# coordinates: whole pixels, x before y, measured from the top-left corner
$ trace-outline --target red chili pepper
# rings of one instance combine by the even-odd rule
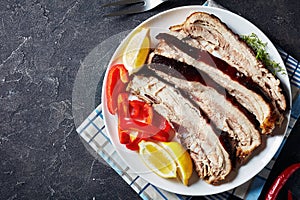
[[[285,169],[275,180],[269,190],[266,197],[266,200],[275,200],[277,197],[281,189],[289,178],[296,170],[300,168],[300,163],[295,163],[297,164],[294,164]]]
[[[288,200],[292,200],[293,199],[291,190],[288,190]]]
[[[117,98],[119,93],[125,91],[125,82],[126,84],[129,80],[129,77],[128,72],[124,65],[122,64],[116,64],[110,68],[109,73],[108,71],[107,82],[106,95],[107,105],[108,109],[111,114],[116,114],[117,106]]]

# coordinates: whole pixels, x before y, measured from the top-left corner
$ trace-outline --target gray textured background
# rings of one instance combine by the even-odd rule
[[[94,199],[135,199],[139,196],[111,169],[96,159],[87,151],[76,132],[72,112],[72,92],[75,79],[78,70],[85,57],[98,45],[110,36],[133,28],[146,19],[161,11],[180,5],[201,4],[205,1],[190,1],[186,3],[174,0],[152,11],[137,15],[107,18],[102,16],[115,9],[103,9],[99,6],[106,1],[40,0],[1,0],[0,5],[0,159],[0,193],[1,199]],[[230,0],[223,3],[224,6],[241,15],[256,25],[275,43],[299,60],[300,56],[300,23],[299,0],[247,1]]]

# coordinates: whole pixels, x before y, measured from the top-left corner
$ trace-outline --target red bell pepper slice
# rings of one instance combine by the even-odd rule
[[[125,91],[126,86],[125,84],[129,81],[129,77],[128,72],[124,65],[122,64],[116,64],[110,68],[108,73],[107,80],[106,96],[108,111],[112,114],[116,114],[117,108],[117,100],[118,94],[124,91]]]
[[[152,136],[151,135],[151,139],[164,142],[170,141],[174,136],[175,135],[175,131],[171,126],[168,121],[164,119],[160,116],[162,121],[161,122],[159,126],[160,131],[156,134]]]
[[[129,94],[127,93],[120,93],[117,98],[117,103],[118,115],[119,125],[122,120],[126,118],[130,118],[129,109]]]
[[[154,139],[160,141],[166,141],[168,140],[170,136],[169,132],[171,132],[168,122],[166,120],[162,121],[160,126],[155,126],[152,124],[147,124],[143,122],[133,120],[132,118],[120,117],[119,120],[119,125],[122,130],[133,131],[141,133],[143,133],[143,138],[146,139]],[[165,125],[168,124],[167,126]]]
[[[136,131],[140,133],[143,133],[143,138],[146,139],[151,139],[159,141],[164,141],[164,142],[168,141],[173,138],[175,132],[171,127],[167,120],[161,121],[161,123],[159,126],[155,126],[152,124],[147,124],[139,121],[135,121],[130,118],[120,118],[119,121],[119,125],[122,130],[132,131]]]
[[[133,100],[131,101],[127,98],[129,97],[128,93],[121,93],[118,97],[118,121],[120,129],[130,131],[147,132],[151,133],[155,132],[156,133],[160,131],[159,127],[156,127],[148,123],[152,121],[152,107],[147,104],[144,102]]]
[[[133,151],[138,151],[139,149],[138,143],[139,144],[143,139],[144,141],[143,135],[142,133],[138,133],[137,137],[130,142],[131,143],[126,144],[126,148],[127,148]]]
[[[130,143],[130,133],[124,130],[120,129],[120,126],[118,130],[119,140],[121,144],[126,144]]]
[[[169,141],[169,138],[170,136],[167,132],[163,131],[159,131],[159,132],[151,136],[150,138],[156,141],[165,142]]]
[[[129,100],[129,93],[119,93],[117,101],[118,105],[117,109],[118,113],[119,139],[121,144],[126,144],[127,148],[134,151],[139,149],[138,144],[141,140],[152,140],[165,142],[170,141],[173,137],[175,133],[169,122],[157,113],[153,111],[153,109],[150,105],[145,102],[134,100]],[[137,137],[133,140],[130,139],[130,132],[138,132]]]
[[[148,103],[141,101],[135,100],[131,100],[130,102],[129,100],[129,105],[130,117],[135,121],[139,121],[147,124],[151,124],[152,123],[153,113],[153,108]]]

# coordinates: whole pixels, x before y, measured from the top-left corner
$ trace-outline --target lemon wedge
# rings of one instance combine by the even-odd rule
[[[139,154],[141,157],[146,166],[152,171],[158,175],[164,178],[173,178],[177,177],[176,170],[177,170],[175,161],[174,160],[168,152],[163,148],[157,144],[153,142],[147,141],[141,141],[139,144]]]
[[[123,54],[122,57],[123,63],[126,68],[130,74],[137,72],[145,63],[146,60],[149,53],[150,48],[150,44],[149,29],[147,28],[142,28],[134,33],[127,44]]]
[[[168,152],[175,161],[177,166],[177,173],[179,176],[181,180],[184,185],[188,185],[188,181],[191,176],[193,172],[193,166],[192,161],[189,154],[181,144],[177,142],[160,142],[159,144]]]

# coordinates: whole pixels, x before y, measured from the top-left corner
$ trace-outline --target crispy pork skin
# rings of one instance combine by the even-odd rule
[[[229,155],[224,148],[221,143],[216,132],[202,115],[198,108],[194,106],[191,102],[184,97],[179,90],[175,89],[172,85],[162,82],[158,78],[151,76],[134,75],[127,89],[133,94],[147,102],[151,103],[156,111],[170,121],[177,131],[177,136],[183,146],[189,150],[192,159],[195,165],[195,168],[200,178],[204,179],[208,183],[216,184],[220,181],[225,179],[225,178],[230,172],[232,167]]]
[[[246,78],[232,67],[220,59],[205,51],[195,48],[184,42],[179,37],[181,36],[166,34],[161,34],[157,36],[160,41],[156,49],[153,51],[149,57],[149,63],[156,62],[153,56],[158,55],[185,63],[196,68],[207,77],[206,81],[209,82],[213,81],[226,90],[231,95],[236,98],[237,101],[250,112],[255,115],[260,124],[261,132],[264,134],[268,134],[272,132],[275,127],[277,121],[281,118],[281,114],[279,112],[270,101],[269,99],[264,98],[261,93],[259,85]]]
[[[252,49],[244,42],[239,37],[239,36],[229,29],[227,25],[222,22],[214,15],[203,12],[195,12],[189,16],[183,24],[173,26],[169,29],[179,33],[185,37],[190,37],[185,41],[196,48],[202,48],[211,53],[219,55],[221,59],[225,61],[235,68],[244,75],[252,78],[254,82],[258,84],[274,103],[278,110],[282,112],[286,110],[286,100],[280,85],[280,80],[273,75],[259,60],[257,60]]]

